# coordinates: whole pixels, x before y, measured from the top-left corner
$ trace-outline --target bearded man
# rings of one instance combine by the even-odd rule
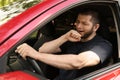
[[[97,69],[102,67],[106,61],[110,56],[112,52],[112,46],[110,42],[104,39],[98,35],[97,34],[96,32],[100,26],[97,12],[91,11],[85,11],[79,13],[75,23],[75,30],[71,30],[69,31],[65,34],[54,40],[44,43],[39,49],[39,51],[37,51],[25,43],[17,47],[16,52],[19,53],[25,60],[26,56],[27,56],[45,63],[58,68],[60,69],[60,73],[59,74],[54,80],[72,80],[82,75],[90,72]],[[64,54],[58,55],[53,53],[57,53],[60,52]]]

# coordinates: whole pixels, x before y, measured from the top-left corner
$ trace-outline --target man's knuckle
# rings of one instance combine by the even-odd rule
[[[27,45],[27,43],[23,43],[23,45]]]

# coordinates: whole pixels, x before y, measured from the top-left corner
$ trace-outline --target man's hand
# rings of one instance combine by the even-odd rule
[[[77,42],[81,40],[81,35],[75,30],[70,30],[70,31],[63,35],[64,37],[65,35],[65,38],[69,41],[73,42]]]
[[[30,57],[36,59],[36,57],[38,53],[37,51],[32,48],[32,47],[25,43],[21,44],[20,46],[16,47],[18,48],[14,51],[21,55],[25,60],[28,55]]]

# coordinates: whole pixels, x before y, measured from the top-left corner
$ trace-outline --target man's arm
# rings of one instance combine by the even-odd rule
[[[23,44],[17,48],[16,52],[18,52],[25,60],[26,56],[28,56],[35,59],[43,62],[52,66],[59,68],[68,70],[75,69],[80,69],[84,67],[97,65],[100,61],[100,59],[97,54],[91,51],[88,51],[81,53],[77,55],[72,54],[64,55],[47,54],[42,54],[38,52],[28,45],[27,44]]]
[[[42,53],[54,53],[61,52],[60,48],[59,47],[64,43],[67,41],[63,36],[60,37],[54,40],[47,42],[46,42],[39,48],[39,52]]]
[[[70,30],[70,31],[60,37],[56,39],[45,43],[39,48],[39,52],[42,53],[54,53],[61,52],[60,48],[59,47],[64,43],[68,41],[75,42],[80,41],[81,36],[78,32],[74,30]]]
[[[47,54],[43,54],[36,56],[36,59],[52,66],[63,69],[68,70],[76,69],[80,69],[84,67],[93,66],[99,64],[100,60],[99,56],[95,53],[91,51],[87,51],[85,52],[78,54],[80,55],[69,54],[65,55],[61,55]]]

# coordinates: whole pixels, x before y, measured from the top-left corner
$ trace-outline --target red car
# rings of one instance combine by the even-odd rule
[[[29,58],[26,60],[24,60],[17,54],[15,52],[16,47],[25,42],[32,46],[33,48],[38,49],[43,43],[52,39],[52,38],[56,38],[73,28],[76,15],[78,10],[87,7],[98,11],[100,15],[101,23],[101,27],[98,33],[102,36],[107,39],[112,43],[113,47],[113,53],[109,64],[103,68],[84,75],[77,78],[74,80],[120,80],[120,65],[119,61],[120,55],[120,43],[119,45],[120,37],[120,1],[118,0],[43,0],[42,2],[30,8],[23,12],[19,15],[13,18],[4,24],[0,26],[0,76],[0,80],[46,80],[51,79],[51,80],[57,75],[58,71],[58,69],[48,65],[41,62],[36,61],[33,59]],[[15,62],[16,63],[18,64],[16,66]]]

